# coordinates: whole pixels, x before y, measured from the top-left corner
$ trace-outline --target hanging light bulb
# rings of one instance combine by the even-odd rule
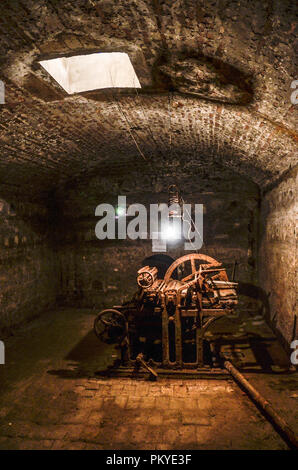
[[[174,222],[169,221],[168,224],[163,227],[162,233],[162,237],[164,240],[173,241],[180,239],[181,239],[181,225],[179,222],[178,224]]]
[[[179,193],[178,187],[175,185],[170,185],[168,189],[168,205],[171,209],[169,212],[169,218],[180,217],[181,219],[181,209],[180,205],[181,199]]]
[[[180,198],[179,191],[176,185],[170,185],[168,189],[168,198],[169,216],[167,222],[162,228],[161,238],[168,241],[175,241],[181,239],[181,225],[182,217],[180,203]]]

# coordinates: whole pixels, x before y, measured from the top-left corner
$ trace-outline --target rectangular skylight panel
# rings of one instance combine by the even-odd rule
[[[113,52],[111,53],[96,53],[69,57],[65,57],[42,61],[39,62],[45,70],[51,75],[68,94],[106,88],[142,88],[129,58],[128,54],[120,52]]]

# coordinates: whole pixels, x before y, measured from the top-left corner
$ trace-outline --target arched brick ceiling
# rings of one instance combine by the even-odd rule
[[[161,171],[172,173],[189,170],[194,177],[198,169],[219,165],[249,177],[263,189],[277,180],[286,171],[297,163],[295,123],[297,112],[290,100],[290,86],[295,77],[295,27],[296,13],[295,2],[286,0],[254,1],[128,0],[124,2],[91,0],[58,2],[37,0],[31,1],[1,1],[0,45],[1,79],[6,83],[6,106],[0,105],[1,148],[0,163],[0,187],[12,190],[24,188],[33,194],[50,191],[70,181],[98,173],[108,176],[117,173]],[[100,91],[69,96],[41,70],[37,60],[86,51],[115,51],[128,52],[143,86],[138,96],[133,89],[120,92]],[[146,159],[140,156],[128,130],[128,126]]]

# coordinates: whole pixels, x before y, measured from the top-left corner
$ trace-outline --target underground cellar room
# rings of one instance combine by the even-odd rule
[[[298,400],[297,267],[297,68],[297,7],[292,0],[244,1],[137,0],[113,1],[2,0],[1,5],[0,38],[0,450],[94,450],[111,451],[286,450],[298,448]]]

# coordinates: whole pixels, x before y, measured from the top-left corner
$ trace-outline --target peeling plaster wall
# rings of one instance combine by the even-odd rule
[[[57,288],[57,265],[51,241],[51,232],[52,228],[49,222],[47,209],[37,204],[28,203],[17,200],[9,200],[0,199],[0,331],[5,334],[9,334],[12,327],[36,316],[46,309],[51,307],[55,304]]]
[[[297,195],[297,166],[273,189],[266,194],[262,202],[261,211],[261,237],[259,257],[259,270],[260,284],[269,296],[270,320],[273,326],[279,333],[286,346],[297,336],[297,326],[295,318],[297,314],[297,302],[296,298],[297,284],[297,212],[298,208]]]

